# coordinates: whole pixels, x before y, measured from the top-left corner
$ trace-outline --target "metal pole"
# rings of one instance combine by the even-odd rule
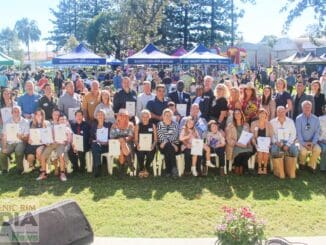
[[[231,0],[231,47],[235,46],[234,45],[234,0]]]

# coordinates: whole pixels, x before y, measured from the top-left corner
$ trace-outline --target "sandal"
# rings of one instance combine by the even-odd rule
[[[145,173],[144,171],[140,171],[138,175],[140,178],[143,178]]]

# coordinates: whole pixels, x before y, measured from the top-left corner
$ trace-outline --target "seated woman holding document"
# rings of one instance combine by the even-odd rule
[[[206,166],[212,167],[216,167],[211,163],[210,158],[210,148],[205,144],[201,144],[201,148],[198,144],[198,152],[196,153],[193,152],[193,144],[194,140],[201,140],[203,141],[200,137],[198,132],[195,127],[195,123],[191,116],[187,116],[186,119],[185,124],[182,129],[180,135],[179,140],[183,143],[181,147],[185,155],[185,169],[186,173],[189,173],[191,169],[191,174],[194,176],[198,176],[197,168],[197,164],[198,156],[202,155],[204,149],[205,149],[206,161]],[[207,173],[207,169],[205,169],[204,174],[205,176]]]
[[[155,154],[156,150],[157,138],[157,130],[156,125],[152,122],[150,122],[151,114],[147,109],[141,111],[141,120],[135,127],[134,140],[136,147],[136,151],[139,168],[139,178],[145,178],[149,176],[149,169],[151,164],[154,159]],[[146,156],[146,164],[144,164],[145,160]]]
[[[249,131],[249,125],[245,122],[245,118],[243,113],[240,109],[235,109],[233,115],[233,122],[228,125],[226,129],[226,140],[228,145],[227,150],[231,152],[228,153],[232,155],[233,160],[234,158],[235,172],[238,175],[243,175],[244,167],[248,165],[248,160],[252,154],[253,150],[251,143],[252,134]]]
[[[119,156],[119,166],[120,174],[123,175],[126,171],[126,167],[130,167],[129,168],[132,173],[135,169],[133,164],[134,146],[134,127],[133,123],[129,121],[129,114],[127,110],[121,107],[117,115],[116,122],[112,126],[110,132],[110,139],[112,140],[114,139],[119,141],[112,141],[113,144],[117,146],[116,149],[110,149],[111,154]],[[118,142],[118,144],[114,144]]]
[[[163,115],[163,121],[158,122],[158,140],[160,153],[164,155],[166,167],[166,176],[169,177],[171,176],[176,177],[178,176],[178,173],[176,165],[176,155],[179,151],[178,130],[178,124],[172,120],[173,113],[169,108],[163,110],[162,117]]]
[[[105,122],[105,111],[101,109],[99,110],[98,110],[95,118],[96,120],[93,124],[90,131],[90,135],[91,145],[93,160],[93,171],[94,177],[99,177],[100,175],[101,158],[101,154],[109,152],[108,151],[108,142],[110,138],[110,136],[109,132],[111,127],[111,123],[107,122]]]
[[[82,110],[79,110],[75,112],[75,122],[71,124],[71,129],[73,133],[73,138],[71,146],[68,153],[69,157],[70,160],[73,166],[73,173],[80,172],[82,173],[85,172],[86,162],[86,153],[89,151],[90,147],[89,143],[90,137],[90,127],[88,123],[84,120],[84,115]],[[78,159],[80,162],[80,166],[78,166]]]
[[[41,161],[41,155],[44,149],[45,145],[49,143],[50,140],[51,142],[51,137],[49,137],[49,130],[51,133],[51,128],[49,122],[45,120],[45,112],[41,109],[37,109],[34,114],[34,117],[30,124],[30,132],[28,140],[28,143],[25,149],[25,155],[31,169],[33,169],[35,160]],[[43,169],[41,169],[41,173],[46,171]]]
[[[258,117],[259,119],[255,121],[251,124],[251,133],[253,133],[252,143],[256,149],[257,151],[258,173],[259,175],[263,174],[267,174],[267,165],[269,158],[269,154],[271,143],[271,138],[273,135],[273,128],[271,124],[269,123],[268,118],[268,113],[264,108],[260,108],[258,112]]]
[[[53,139],[53,143],[45,147],[45,148],[41,156],[41,173],[37,180],[43,180],[47,178],[46,173],[46,162],[49,157],[53,151],[55,151],[59,160],[60,175],[59,176],[60,180],[64,182],[67,180],[65,173],[67,157],[67,153],[69,149],[72,138],[72,132],[69,125],[67,123],[67,117],[61,114],[59,118],[58,124],[52,126]],[[55,174],[58,175],[58,173]]]

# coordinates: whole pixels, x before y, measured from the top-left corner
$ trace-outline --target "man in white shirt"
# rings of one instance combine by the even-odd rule
[[[17,172],[21,173],[23,170],[23,160],[24,156],[25,144],[27,141],[29,133],[29,125],[28,121],[21,116],[21,108],[18,106],[13,106],[12,113],[12,119],[4,124],[4,128],[2,134],[2,150],[0,154],[0,159],[1,169],[2,173],[8,173],[8,156],[15,152],[15,156],[17,167]],[[17,131],[17,134],[12,135],[13,130]]]
[[[271,120],[270,122],[273,128],[274,136],[273,134],[272,141],[271,154],[273,162],[274,174],[281,178],[284,178],[284,166],[285,164],[286,172],[289,177],[294,178],[295,174],[296,163],[295,161],[298,155],[298,149],[295,144],[296,136],[296,128],[293,120],[287,117],[286,116],[286,110],[284,106],[277,106],[277,117]]]
[[[155,95],[151,92],[151,82],[149,81],[144,81],[143,84],[143,93],[140,94],[137,98],[137,102],[136,113],[139,119],[141,116],[141,111],[145,109],[147,109],[146,108],[148,101],[153,100],[155,99]]]

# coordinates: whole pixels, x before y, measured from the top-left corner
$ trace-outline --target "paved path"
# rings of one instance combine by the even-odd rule
[[[134,245],[138,244],[143,245],[198,245],[196,244],[203,245],[215,245],[216,239],[212,238],[195,238],[191,239],[185,238],[186,239],[178,238],[170,238],[164,239],[156,238],[150,239],[152,238],[122,238],[100,237],[95,237],[93,245]],[[316,237],[287,237],[286,239],[294,244],[298,244],[317,245],[326,245],[326,236],[320,236]]]

